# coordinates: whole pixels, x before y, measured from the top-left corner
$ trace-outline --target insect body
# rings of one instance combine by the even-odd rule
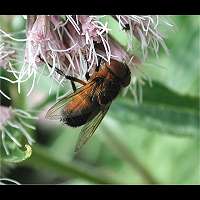
[[[59,101],[53,106],[49,110],[46,115],[46,118],[51,119],[59,119],[69,126],[76,127],[84,125],[81,131],[76,147],[75,151],[78,151],[87,141],[93,134],[107,112],[111,104],[113,99],[118,95],[122,87],[125,87],[129,85],[131,77],[130,72],[128,66],[115,60],[111,60],[110,64],[106,63],[102,64],[100,69],[97,69],[89,79],[87,83],[83,83],[83,86],[79,88],[73,93],[65,97]]]

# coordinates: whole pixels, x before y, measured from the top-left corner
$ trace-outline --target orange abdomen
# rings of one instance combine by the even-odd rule
[[[66,106],[63,111],[62,116],[62,121],[66,124],[70,126],[75,127],[80,126],[84,124],[94,117],[99,111],[99,106],[94,102],[96,101],[91,101],[90,96],[86,95],[81,95],[83,96],[77,95],[76,95],[72,101],[66,105]]]

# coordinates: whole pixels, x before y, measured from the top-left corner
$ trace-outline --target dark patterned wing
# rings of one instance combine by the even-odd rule
[[[98,113],[93,119],[87,122],[81,130],[77,143],[75,148],[75,152],[78,152],[81,148],[89,139],[94,133],[97,128],[107,112],[110,106],[110,104],[107,104],[105,108]]]
[[[64,97],[52,106],[48,111],[45,117],[45,118],[50,119],[56,120],[61,119],[61,117],[62,111],[67,104],[71,101],[75,99],[73,98],[77,95],[83,95],[81,94],[90,87],[91,87],[91,89],[94,87],[95,83],[95,81],[92,81],[86,85],[81,87],[77,89],[77,91],[68,95]]]

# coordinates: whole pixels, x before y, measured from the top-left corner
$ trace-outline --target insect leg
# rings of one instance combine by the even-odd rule
[[[89,71],[89,67],[86,56],[85,55],[85,59],[87,63],[87,71],[85,75],[86,80],[88,81],[90,78]],[[100,57],[98,57],[98,63],[95,70],[97,73],[99,70],[102,58]]]
[[[76,92],[76,86],[74,82],[75,81],[70,80],[73,91]]]
[[[87,71],[85,75],[86,80],[88,81],[90,78],[89,71],[89,67],[88,62],[86,56],[87,55],[84,55],[86,63],[87,63]]]
[[[95,71],[98,72],[101,64],[102,58],[100,57],[98,57],[98,65],[97,63]]]
[[[70,75],[65,75],[65,78],[74,82],[77,82],[83,85],[85,85],[87,84],[83,81],[75,77],[69,76]]]
[[[87,71],[85,75],[86,80],[88,81],[90,78],[89,72]]]
[[[63,76],[67,79],[74,82],[77,82],[83,85],[85,85],[87,84],[83,81],[75,77],[69,76],[70,75],[65,75],[64,72],[56,67],[55,66],[55,71],[62,76]],[[41,58],[40,54],[39,56],[40,60],[44,62],[46,62]],[[48,63],[48,65],[52,68],[54,67]],[[72,86],[73,90],[75,89],[73,87],[75,86]]]

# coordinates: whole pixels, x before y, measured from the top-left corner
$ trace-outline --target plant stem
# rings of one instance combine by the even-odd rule
[[[33,148],[33,153],[31,157],[31,158],[24,162],[25,165],[28,165],[32,167],[40,168],[42,167],[46,169],[54,171],[58,173],[67,177],[71,176],[72,177],[79,177],[97,184],[112,184],[115,182],[110,178],[106,177],[101,174],[100,173],[82,166],[82,163],[80,167],[78,164],[66,162],[59,160],[48,153],[48,149],[46,149],[42,147],[37,145],[36,147],[36,144]]]

